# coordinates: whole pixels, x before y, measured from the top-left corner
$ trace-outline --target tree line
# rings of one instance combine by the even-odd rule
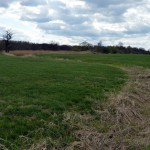
[[[44,43],[38,44],[40,43],[34,43],[23,41],[14,41],[12,40],[13,36],[13,33],[10,31],[6,31],[4,35],[2,40],[0,40],[0,51],[4,51],[7,52],[15,50],[48,50],[59,51],[63,50],[68,51],[90,51],[94,53],[103,53],[107,54],[110,53],[114,54],[118,53],[125,54],[150,54],[150,51],[147,51],[143,48],[132,47],[130,46],[125,47],[122,42],[119,42],[118,45],[114,46],[103,46],[102,41],[98,42],[98,44],[96,45],[91,44],[85,41],[81,43],[78,45],[70,46],[72,45],[61,45],[55,42],[48,43]]]
[[[9,45],[6,49],[5,43],[2,39],[0,42],[0,48],[1,52],[3,49],[6,53],[7,52],[15,50],[56,50],[54,51],[61,50],[71,50],[72,46],[66,45],[59,45],[58,43],[52,42],[48,44],[49,43],[44,43],[40,44],[38,43],[34,43],[23,41],[11,41],[10,40]]]

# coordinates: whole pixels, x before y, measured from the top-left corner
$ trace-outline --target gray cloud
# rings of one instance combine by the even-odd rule
[[[79,12],[82,11],[81,7],[78,13],[77,11],[76,13],[76,9],[79,9],[78,7],[76,8],[69,8],[62,2],[58,1],[54,1],[50,3],[50,8],[55,10],[55,13],[50,16],[55,20],[62,20],[67,23],[72,25],[75,24],[82,24],[84,22],[89,20],[89,17],[88,16],[84,16],[82,12]]]
[[[21,5],[28,6],[32,7],[40,5],[44,5],[47,4],[46,0],[22,0]]]
[[[150,33],[150,26],[146,24],[136,24],[132,26],[128,26],[127,25],[126,30],[124,33],[129,35],[132,34],[130,35],[135,34],[137,35],[142,34],[146,34]]]
[[[23,10],[24,12],[23,11],[21,19],[27,21],[31,21],[39,23],[52,21],[53,20],[61,20],[67,23],[68,24],[72,25],[75,24],[81,24],[86,21],[90,20],[90,18],[89,16],[85,16],[79,12],[77,14],[75,9],[71,10],[72,9],[67,8],[65,4],[59,1],[54,1],[49,4],[50,6],[48,7],[47,5],[40,8],[39,11],[41,12],[37,13],[32,13],[28,11]],[[47,11],[52,10],[55,12],[53,13],[52,14]]]
[[[41,23],[48,22],[52,20],[52,18],[49,14],[49,11],[47,7],[44,6],[39,8],[39,12],[38,13],[34,12],[24,9],[23,8],[22,13],[21,20],[33,22]]]
[[[34,6],[43,5],[47,4],[46,0],[21,0],[23,1],[17,0],[1,0],[0,3],[0,7],[2,7],[6,8],[10,6],[13,2],[18,2],[16,1],[20,2],[21,5],[26,6]]]
[[[61,23],[50,23],[48,24],[40,24],[38,27],[45,31],[47,33],[63,36],[72,37],[76,37],[74,36],[81,37],[85,37],[83,38],[88,37],[95,38],[99,36],[100,36],[101,33],[99,32],[91,26],[87,24],[76,25],[72,25]]]
[[[109,7],[111,5],[130,5],[140,3],[144,0],[123,0],[125,1],[119,0],[91,0],[93,1],[89,0],[82,0],[85,1],[87,4],[96,6],[100,8]]]
[[[27,12],[25,11],[21,18],[23,20],[35,22],[37,23],[37,27],[48,33],[57,35],[66,36],[70,36],[91,37],[97,37],[106,36],[111,37],[115,36],[119,38],[125,34],[132,34],[137,32],[139,34],[143,32],[147,32],[148,30],[149,29],[143,27],[143,29],[138,28],[138,25],[134,30],[128,25],[126,25],[127,20],[124,16],[128,9],[132,8],[133,6],[136,7],[143,3],[143,1],[141,0],[128,0],[124,1],[120,0],[108,0],[102,1],[96,0],[90,1],[92,0],[84,0],[86,7],[74,7],[70,8],[62,1],[49,1],[49,4],[44,6],[40,9],[38,14],[36,13]],[[117,31],[112,28],[112,29],[107,28],[107,24],[111,23],[118,23],[118,28],[124,25],[125,31],[119,30],[121,31]],[[106,24],[106,27],[104,26],[100,28],[100,30],[96,29],[93,24],[94,21],[96,21],[100,24],[102,23],[101,22]],[[42,2],[37,0],[31,1],[26,0],[26,5],[30,5],[31,6],[39,4]],[[49,10],[53,10],[53,13],[49,13]],[[24,5],[23,3],[20,4]]]
[[[46,31],[47,33],[47,31],[50,32],[48,31],[54,32],[55,30],[60,31],[61,29],[64,25],[65,24],[61,23],[50,22],[48,23],[43,23],[38,25],[38,27]]]
[[[29,23],[33,23],[36,25],[37,29],[44,33],[48,33],[45,35],[54,35],[63,37],[70,37],[76,40],[77,39],[89,39],[93,40],[100,39],[105,39],[110,41],[114,40],[118,41],[120,39],[131,38],[133,34],[135,37],[146,34],[150,34],[150,16],[149,18],[150,0],[123,0],[125,1],[119,0],[75,0],[77,1],[71,0],[37,0],[6,0],[0,2],[0,7],[3,7],[9,10],[9,5],[17,1],[21,4],[18,7],[19,11],[18,15],[21,21],[25,21]]]
[[[1,0],[0,3],[0,7],[4,7],[5,8],[9,7],[10,4],[16,1],[19,1],[17,0]]]
[[[85,2],[86,2],[87,6],[91,9],[91,13],[94,13],[99,12],[97,13],[102,14],[107,17],[106,18],[105,20],[108,22],[123,22],[124,20],[123,14],[126,13],[127,10],[131,8],[136,8],[134,7],[140,6],[145,3],[145,0],[123,0],[125,1],[119,0],[91,0],[93,1],[89,0],[81,0]]]

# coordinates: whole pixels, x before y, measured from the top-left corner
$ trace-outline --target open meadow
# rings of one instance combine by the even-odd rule
[[[128,83],[133,76],[143,72],[146,78],[141,78],[142,82],[147,83],[147,90],[145,86],[145,91],[149,90],[150,71],[149,73],[150,65],[150,55],[132,55],[110,54],[106,55],[100,54],[37,54],[32,57],[27,57],[7,56],[3,54],[0,54],[0,149],[18,150],[29,149],[39,149],[46,148],[47,150],[52,149],[86,149],[86,140],[83,140],[82,135],[85,135],[86,131],[90,131],[93,133],[102,134],[108,133],[114,124],[115,121],[110,120],[105,116],[106,121],[103,120],[103,117],[100,111],[105,111],[105,106],[111,102],[111,100],[109,101],[111,95],[117,95]],[[150,144],[144,142],[139,146],[146,147]],[[130,143],[129,138],[127,135],[125,143]],[[143,114],[147,116],[149,115],[149,111],[143,112]],[[115,115],[116,113],[112,107],[111,113]],[[136,144],[133,143],[130,148],[135,148]],[[102,145],[104,145],[109,148],[109,142]],[[134,74],[132,68],[136,68]],[[137,126],[137,131],[141,130]],[[77,131],[85,131],[80,133]],[[97,149],[96,145],[93,149]]]

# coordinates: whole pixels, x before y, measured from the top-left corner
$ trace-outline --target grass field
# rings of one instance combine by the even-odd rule
[[[143,55],[127,54],[123,54],[125,55],[119,54],[87,54],[82,54],[84,55],[76,54],[49,54],[45,55],[40,54],[39,56],[45,57],[48,58],[54,58],[74,60],[85,61],[83,62],[98,63],[107,64],[121,66],[140,66],[149,68],[150,66],[150,55]]]
[[[132,65],[137,66],[150,67],[150,62],[149,60],[150,56],[138,55],[114,55],[74,54],[49,54],[47,55],[39,55],[39,57],[33,57],[27,58],[4,56],[6,55],[0,55],[0,142],[1,146],[5,147],[11,150],[29,149],[33,144],[46,139],[49,142],[48,147],[51,148],[55,146],[64,147],[75,140],[74,131],[78,130],[78,125],[71,126],[66,122],[64,120],[64,115],[68,112],[77,112],[81,114],[89,114],[95,116],[95,120],[90,124],[103,133],[108,128],[100,125],[99,116],[96,115],[93,106],[98,101],[103,103],[106,99],[110,92],[116,92],[121,89],[127,79],[127,74],[123,71],[114,65],[125,66],[130,66]]]

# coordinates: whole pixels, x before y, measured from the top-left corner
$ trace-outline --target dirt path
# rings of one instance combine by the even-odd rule
[[[102,104],[98,102],[94,105],[95,113],[100,116],[100,126],[106,127],[104,132],[100,132],[93,127],[89,126],[88,128],[88,123],[93,121],[95,119],[88,115],[70,114],[70,118],[66,120],[72,124],[78,117],[78,121],[80,121],[79,128],[80,126],[81,130],[76,132],[75,134],[79,141],[73,142],[70,146],[65,149],[70,150],[77,148],[83,150],[124,150],[129,149],[140,150],[146,148],[150,143],[150,69],[134,68],[126,68],[123,70],[126,70],[130,76],[129,80],[122,90],[117,94],[112,94],[109,98],[106,103],[102,105]]]

